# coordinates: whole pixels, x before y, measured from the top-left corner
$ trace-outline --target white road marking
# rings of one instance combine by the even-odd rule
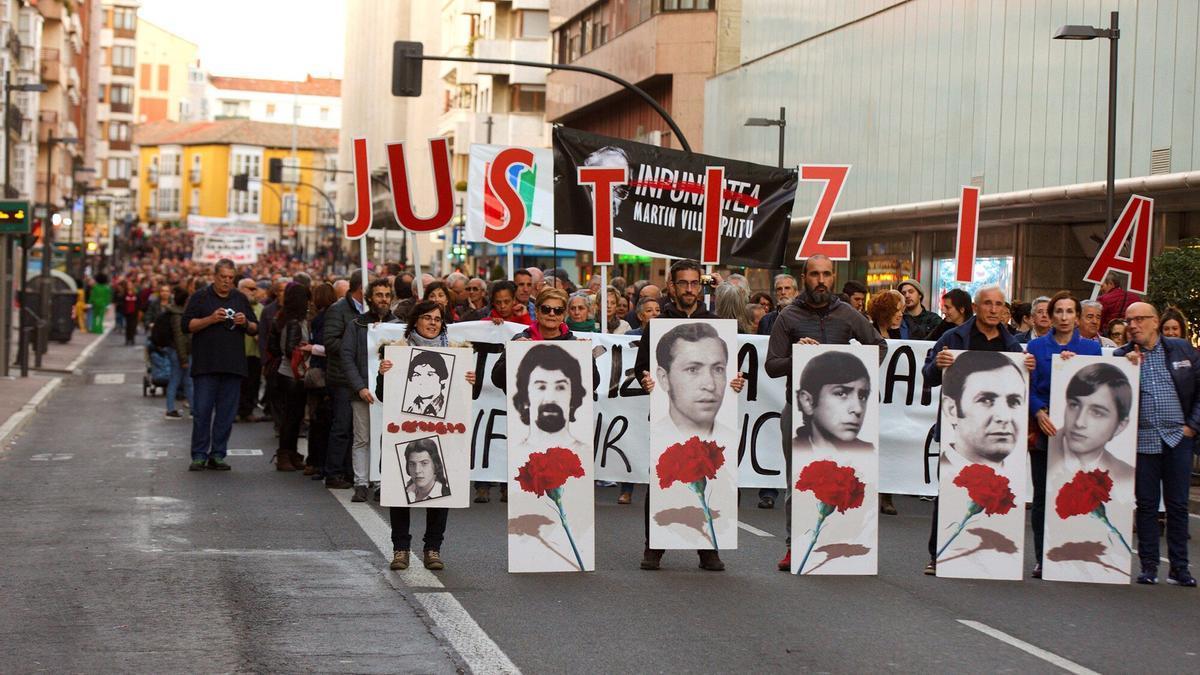
[[[30,461],[66,461],[73,458],[73,454],[67,453],[38,453],[30,457]]]
[[[24,406],[10,416],[0,427],[0,443],[7,441],[9,436],[15,433],[36,410],[41,403],[62,383],[62,378],[54,377],[45,383]]]
[[[155,459],[168,457],[170,451],[162,450],[139,449],[126,452],[124,457],[134,459]]]
[[[752,526],[740,521],[737,522],[738,527],[750,533],[760,537],[774,538],[774,535],[770,533]]]
[[[1080,675],[1099,675],[1096,672],[1058,655],[1021,640],[982,623],[970,620],[958,619],[959,623],[978,631],[1054,665],[1068,672]]]
[[[227,456],[261,456],[264,452],[260,449],[227,449]]]
[[[112,384],[117,385],[125,383],[125,373],[99,373],[94,376],[94,384]]]
[[[448,591],[414,593],[415,597],[458,654],[475,673],[521,673],[501,649],[474,620],[456,598]],[[351,492],[347,490],[333,490],[334,496],[358,524],[388,562],[392,557],[390,528],[368,503],[351,503]],[[444,585],[433,573],[423,568],[415,555],[408,570],[401,572],[387,572],[410,586],[443,589]]]

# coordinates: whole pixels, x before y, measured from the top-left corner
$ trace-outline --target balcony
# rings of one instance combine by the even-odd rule
[[[475,56],[481,58],[541,62],[549,61],[549,41],[545,39],[478,39],[475,44]],[[546,69],[524,67],[502,64],[477,64],[477,73],[482,74],[508,76],[510,84],[545,84]]]
[[[114,113],[122,113],[131,114],[133,111],[133,106],[131,103],[119,102],[112,102],[110,105],[110,111]]]
[[[62,21],[65,13],[64,2],[61,0],[41,0],[36,5],[36,7],[46,21]]]
[[[130,180],[126,178],[110,178],[106,180],[106,187],[113,188],[130,188]]]
[[[63,135],[58,131],[59,113],[53,110],[41,110],[38,114],[38,143],[47,143],[51,135],[58,136]]]
[[[188,178],[191,184],[201,184],[201,177],[202,173],[200,169],[194,168],[189,170]]]
[[[543,147],[549,144],[548,127],[540,113],[515,113],[511,114],[492,114],[491,144],[525,147]],[[488,143],[488,135],[487,122],[489,115],[485,113],[477,113],[472,128],[473,137],[469,140],[473,143]]]
[[[43,48],[41,52],[40,72],[43,83],[51,83],[58,84],[64,80],[62,62],[60,59],[60,51],[55,48]]]
[[[132,142],[129,140],[109,140],[109,147],[111,150],[124,151],[132,150]]]

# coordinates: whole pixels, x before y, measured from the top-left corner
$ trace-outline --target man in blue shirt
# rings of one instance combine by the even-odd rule
[[[1200,398],[1197,383],[1200,378],[1200,354],[1185,340],[1160,336],[1158,310],[1148,303],[1137,302],[1128,306],[1125,313],[1130,342],[1113,353],[1141,365],[1135,488],[1137,534],[1141,573],[1137,580],[1139,584],[1157,584],[1160,528],[1156,518],[1160,496],[1166,508],[1168,556],[1170,567],[1168,583],[1194,588],[1197,582],[1188,569],[1188,507],[1189,483],[1195,437],[1200,430]]]
[[[1026,351],[1035,358],[1035,368],[1031,374],[1029,408],[1031,430],[1036,430],[1036,441],[1030,445],[1030,467],[1034,492],[1031,514],[1036,563],[1031,575],[1035,578],[1041,578],[1042,570],[1046,492],[1048,437],[1056,435],[1057,431],[1049,416],[1049,401],[1053,358],[1058,354],[1064,359],[1077,355],[1102,356],[1100,343],[1082,337],[1077,327],[1081,309],[1081,302],[1068,291],[1061,291],[1052,296],[1047,304],[1051,322],[1051,332],[1029,341]]]

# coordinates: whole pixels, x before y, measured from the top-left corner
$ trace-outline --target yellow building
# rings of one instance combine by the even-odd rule
[[[138,126],[133,137],[138,149],[138,213],[140,221],[151,224],[184,223],[189,215],[236,219],[282,229],[296,227],[302,237],[316,227],[335,225],[334,212],[324,194],[334,201],[335,174],[321,170],[337,168],[338,130],[231,119],[188,123],[162,122]],[[286,167],[299,166],[299,171],[284,171],[284,183],[269,183],[268,168],[272,158],[282,159]],[[235,177],[246,175],[247,190],[235,190]],[[293,136],[297,150],[292,160]]]

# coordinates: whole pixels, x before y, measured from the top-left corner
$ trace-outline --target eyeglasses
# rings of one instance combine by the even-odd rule
[[[693,280],[691,281],[675,281],[674,284],[676,287],[691,288],[699,288],[702,286],[702,282],[698,280]]]
[[[1155,318],[1153,315],[1144,315],[1138,316],[1126,317],[1127,322],[1131,324],[1136,323],[1140,323],[1147,320]]]
[[[439,323],[439,324],[443,322],[443,317],[435,315],[424,314],[417,317],[421,320],[435,323]]]
[[[564,314],[566,310],[565,307],[557,306],[543,305],[538,305],[538,309],[541,313],[555,316]]]

